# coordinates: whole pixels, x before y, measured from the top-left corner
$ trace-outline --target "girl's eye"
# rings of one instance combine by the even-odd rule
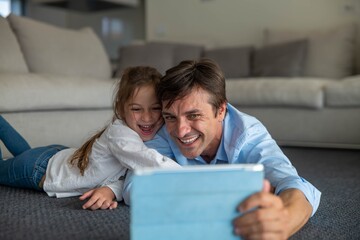
[[[161,107],[154,107],[153,110],[156,111],[161,111],[162,110]]]
[[[141,110],[140,108],[131,108],[131,111],[137,112]]]

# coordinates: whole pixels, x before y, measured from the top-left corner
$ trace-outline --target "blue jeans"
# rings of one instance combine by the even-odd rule
[[[4,144],[8,150],[12,153],[14,157],[3,161],[0,154],[0,184],[16,187],[36,189],[37,190],[42,191],[39,185],[42,178],[45,174],[49,159],[60,151],[67,148],[67,147],[59,145],[52,145],[41,147],[31,148],[24,138],[0,115],[0,139]]]

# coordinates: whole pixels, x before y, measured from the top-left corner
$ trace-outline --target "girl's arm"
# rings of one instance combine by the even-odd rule
[[[137,133],[125,125],[120,121],[115,121],[105,133],[108,147],[114,157],[125,167],[130,170],[126,176],[126,181],[129,181],[128,191],[124,191],[124,180],[122,179],[115,182],[106,184],[102,187],[93,189],[83,194],[80,198],[82,200],[91,197],[83,206],[84,209],[89,208],[93,210],[101,208],[101,209],[116,208],[117,206],[117,202],[112,200],[120,201],[124,198],[125,203],[129,205],[129,201],[132,171],[139,168],[148,167],[175,168],[180,168],[180,165],[171,159],[158,153],[156,150],[148,148],[141,139]]]
[[[78,199],[83,200],[90,198],[82,207],[83,209],[87,209],[96,210],[100,208],[101,209],[113,209],[117,208],[118,203],[114,200],[115,196],[115,195],[111,188],[107,187],[108,186],[104,186],[102,187],[96,188],[86,192]]]
[[[120,179],[114,182],[106,182],[103,186],[96,188],[93,189],[86,192],[81,196],[80,195],[80,200],[84,200],[88,198],[91,198],[82,206],[83,208],[84,209],[88,209],[95,210],[100,208],[101,209],[113,209],[117,207],[117,202],[123,200],[122,195],[123,188],[124,182],[124,177],[126,176],[122,176]]]
[[[115,121],[107,133],[108,146],[111,152],[118,161],[124,166],[130,170],[134,170],[138,168],[151,167],[174,168],[180,168],[180,165],[171,159],[162,155],[155,150],[147,147],[137,133],[119,121]]]

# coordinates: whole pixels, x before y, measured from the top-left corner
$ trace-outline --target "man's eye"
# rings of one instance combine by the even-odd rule
[[[188,115],[188,119],[190,120],[194,120],[200,117],[200,115],[198,114],[190,114],[192,115]]]
[[[164,116],[162,117],[166,120],[164,121],[174,121],[175,119],[175,117],[171,116]]]

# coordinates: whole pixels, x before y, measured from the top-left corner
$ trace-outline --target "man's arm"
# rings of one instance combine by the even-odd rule
[[[282,193],[289,189],[297,189],[302,192],[307,202],[310,203],[312,211],[311,216],[315,213],[319,205],[321,194],[322,193],[310,183],[298,175],[297,171],[290,161],[281,150],[280,148],[272,138],[263,125],[259,121],[247,129],[245,130],[246,134],[246,144],[244,144],[239,155],[238,159],[243,160],[247,163],[259,163],[264,165],[265,178],[269,180],[271,184],[275,189],[275,194],[279,196]]]
[[[302,192],[296,189],[290,189],[283,191],[278,197],[269,192],[270,187],[266,187],[266,185],[271,186],[267,180],[263,191],[253,195],[240,204],[239,211],[245,214],[234,220],[234,224],[235,234],[239,235],[247,239],[257,238],[260,239],[268,238],[275,239],[286,239],[296,232],[307,222],[310,217],[312,212],[312,208]]]
[[[311,184],[299,176],[296,170],[289,160],[283,153],[280,148],[272,138],[263,125],[257,121],[253,121],[252,124],[247,125],[242,136],[243,145],[239,154],[238,161],[244,160],[247,163],[260,163],[264,165],[265,174],[265,178],[269,180],[275,191],[271,194],[269,190],[252,195],[240,205],[243,214],[234,220],[235,233],[245,237],[245,239],[258,237],[261,239],[265,238],[278,239],[286,239],[300,229],[309,219],[315,212],[318,207],[321,193]]]
[[[300,190],[296,189],[287,189],[280,193],[279,196],[282,200],[285,208],[286,208],[289,214],[288,228],[289,236],[293,235],[295,233],[299,230],[304,226],[311,216],[313,210],[311,205],[306,198],[304,194]]]

